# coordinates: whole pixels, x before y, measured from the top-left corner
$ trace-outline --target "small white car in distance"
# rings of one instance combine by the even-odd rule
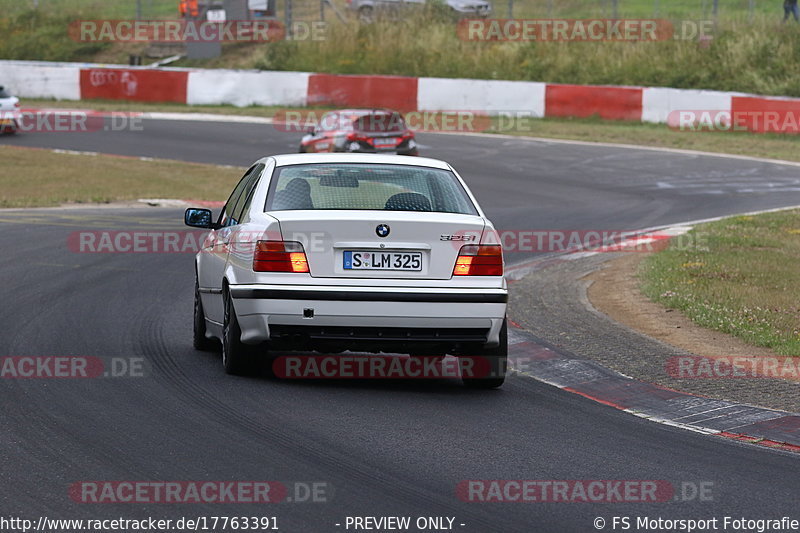
[[[19,99],[13,96],[2,86],[0,86],[0,133],[15,133],[19,130],[20,115],[21,117]]]
[[[311,350],[331,354],[343,351],[401,353],[424,357],[452,355],[486,358],[492,370],[484,375],[463,378],[465,385],[492,389],[504,383],[507,354],[507,293],[502,252],[495,230],[457,172],[446,162],[424,158],[368,154],[290,154],[263,158],[252,165],[236,187],[215,222],[209,209],[187,208],[185,224],[210,230],[196,258],[196,283],[194,313],[194,344],[199,349],[208,349],[221,340],[224,366],[228,373],[246,373],[254,359],[266,360],[283,351]]]

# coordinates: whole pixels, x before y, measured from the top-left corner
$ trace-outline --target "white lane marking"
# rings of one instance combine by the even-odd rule
[[[719,430],[693,425],[681,423],[668,419],[655,416],[650,416],[645,413],[639,412],[629,409],[624,409],[623,411],[638,417],[646,419],[650,421],[665,425],[687,430],[708,435],[715,435],[721,433],[721,430]]]
[[[77,155],[92,156],[96,156],[100,155],[98,152],[80,151],[73,150],[57,149],[50,150],[54,153],[62,154]]]
[[[136,114],[144,119],[172,121],[222,122],[227,123],[273,124],[273,119],[268,117],[259,117],[243,115],[221,115],[209,113],[196,113],[164,112],[144,112]]]

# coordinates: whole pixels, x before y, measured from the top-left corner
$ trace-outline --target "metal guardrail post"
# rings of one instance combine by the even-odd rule
[[[285,0],[285,21],[286,35],[289,39],[292,35],[292,0]]]

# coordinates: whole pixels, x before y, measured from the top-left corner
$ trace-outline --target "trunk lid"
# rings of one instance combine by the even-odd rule
[[[363,211],[327,210],[297,211],[274,211],[269,214],[279,220],[283,240],[301,242],[304,246],[312,278],[418,279],[435,280],[450,279],[461,246],[480,242],[485,223],[481,216],[446,213],[423,213],[408,211]],[[378,236],[378,226],[388,226],[388,236]],[[372,261],[381,266],[381,269],[363,269]],[[420,262],[419,269],[415,269],[417,258]],[[403,269],[393,269],[399,264]],[[387,266],[387,256],[391,262]]]

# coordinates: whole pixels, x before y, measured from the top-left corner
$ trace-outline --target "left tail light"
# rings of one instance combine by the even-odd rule
[[[253,261],[253,270],[257,272],[278,272],[309,273],[309,267],[306,255],[302,243],[291,241],[268,241],[260,240],[256,244]]]
[[[461,248],[454,269],[453,276],[503,276],[503,264],[502,247],[499,245],[466,245]]]

